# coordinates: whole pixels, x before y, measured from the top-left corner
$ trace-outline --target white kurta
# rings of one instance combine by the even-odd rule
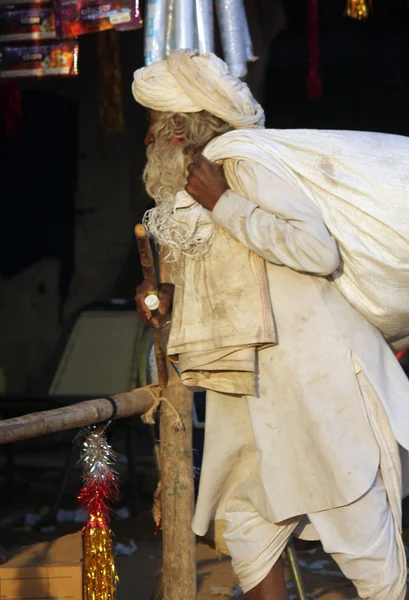
[[[277,522],[296,516],[346,505],[357,499],[369,489],[375,479],[379,465],[379,448],[365,418],[356,373],[358,363],[382,404],[396,439],[403,448],[409,449],[409,381],[380,333],[353,309],[326,277],[337,267],[339,260],[337,248],[310,200],[301,192],[259,166],[248,162],[241,162],[238,173],[247,198],[230,190],[223,195],[213,211],[213,220],[235,239],[267,261],[267,274],[278,339],[277,345],[258,350],[258,392],[256,396],[237,396],[207,391],[206,437],[199,495],[193,528],[198,535],[205,535],[211,520],[223,519],[227,500],[232,511],[235,496],[247,496],[260,515],[270,522]],[[264,208],[272,206],[269,212],[256,206],[262,196]]]

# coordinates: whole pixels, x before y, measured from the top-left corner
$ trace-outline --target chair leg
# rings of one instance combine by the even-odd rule
[[[299,565],[297,559],[296,551],[292,541],[290,541],[287,546],[286,551],[286,555],[291,575],[292,580],[294,584],[296,595],[298,600],[307,600],[308,596],[305,590],[302,573]]]

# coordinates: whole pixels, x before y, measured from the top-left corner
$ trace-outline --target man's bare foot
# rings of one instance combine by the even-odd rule
[[[263,581],[245,595],[246,600],[288,600],[288,596],[284,577],[282,561],[281,558],[275,565]]]

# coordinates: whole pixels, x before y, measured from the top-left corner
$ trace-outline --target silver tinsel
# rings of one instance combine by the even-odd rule
[[[112,448],[105,437],[106,426],[101,426],[91,429],[84,435],[81,446],[82,452],[81,461],[83,465],[83,473],[84,479],[91,479],[95,481],[103,482],[111,472],[115,472],[113,468],[116,460],[116,456]]]

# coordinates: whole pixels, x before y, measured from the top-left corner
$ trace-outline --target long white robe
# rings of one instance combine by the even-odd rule
[[[403,448],[409,449],[409,381],[380,333],[353,309],[324,275],[336,268],[339,258],[334,241],[317,216],[311,201],[301,192],[254,163],[242,161],[237,172],[247,197],[230,190],[221,197],[212,214],[213,220],[235,239],[267,261],[267,274],[278,339],[277,345],[258,350],[258,393],[254,396],[238,396],[208,391],[205,448],[199,495],[193,527],[197,534],[204,536],[212,520],[223,519],[227,499],[231,507],[235,494],[242,496],[247,494],[258,513],[268,521],[277,522],[296,516],[346,505],[363,495],[372,485],[379,467],[379,448],[364,415],[356,373],[358,364],[382,404],[396,439]],[[258,198],[263,198],[264,211],[257,207]]]

